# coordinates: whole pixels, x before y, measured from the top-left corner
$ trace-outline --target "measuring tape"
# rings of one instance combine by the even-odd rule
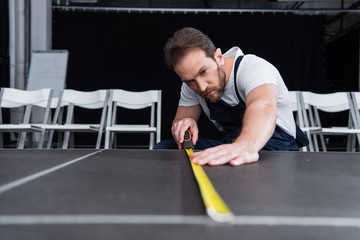
[[[190,161],[193,172],[199,186],[200,192],[208,215],[214,220],[218,222],[226,222],[230,221],[235,217],[229,208],[215,189],[210,180],[201,166],[193,163],[190,154],[193,153],[193,145],[191,131],[187,130],[184,137],[183,148],[185,149]]]

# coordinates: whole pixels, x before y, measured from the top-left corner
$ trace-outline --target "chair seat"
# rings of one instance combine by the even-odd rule
[[[300,129],[305,132],[315,133],[320,132],[321,132],[321,127],[301,127]]]
[[[106,131],[115,132],[137,132],[141,133],[156,132],[156,127],[150,127],[149,125],[145,125],[127,124],[117,124],[110,127],[106,127]]]
[[[95,124],[94,125],[82,124],[66,124],[62,125],[54,124],[55,125],[49,124],[34,124],[32,125],[34,128],[52,130],[61,131],[82,132],[95,132],[99,130],[99,125]]]
[[[37,128],[32,126],[32,124],[1,124],[0,127],[1,132],[26,132],[41,131],[41,129]]]
[[[334,135],[341,135],[356,134],[360,134],[360,129],[356,129],[344,127],[333,127],[329,128],[322,128],[320,132],[312,132],[312,133],[316,134],[320,134],[327,135],[325,134]]]

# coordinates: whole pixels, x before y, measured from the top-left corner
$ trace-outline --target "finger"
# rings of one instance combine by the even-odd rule
[[[227,163],[237,158],[235,154],[232,154],[226,151],[222,151],[216,156],[214,156],[214,158],[209,160],[208,163],[208,164],[212,166],[217,165],[222,165]]]
[[[181,121],[180,121],[176,123],[175,123],[172,128],[172,130],[173,136],[175,140],[179,147],[181,145],[183,141],[184,133],[182,131],[183,125]]]
[[[199,131],[196,129],[195,131],[194,129],[193,140],[194,145],[196,145],[197,141],[198,139],[199,141]]]
[[[201,161],[201,157],[197,157],[203,155],[203,151],[198,151],[200,152],[194,152],[190,154],[190,157],[192,161],[194,164],[203,165],[206,163],[202,162]]]
[[[193,158],[201,159],[205,158],[209,158],[210,159],[212,155],[217,153],[217,150],[214,148],[208,148],[202,151],[195,152],[192,154]]]
[[[190,130],[192,134],[193,145],[194,144],[195,146],[198,139],[198,134],[199,132],[197,128],[195,127],[191,127]]]
[[[239,166],[245,164],[245,162],[239,159],[237,159],[229,161],[229,164],[232,166]]]
[[[215,160],[221,158],[222,154],[226,156],[226,151],[217,150],[219,149],[215,147],[216,148],[209,148],[203,151],[195,153],[193,156],[192,154],[193,162],[200,165],[202,165],[206,164],[210,161],[217,161]],[[221,160],[223,160],[222,158]]]
[[[186,130],[187,132],[188,127],[185,125],[183,125],[180,130],[179,133],[180,142],[183,143],[185,134]]]
[[[245,164],[253,163],[258,161],[259,157],[258,153],[253,155],[241,158],[238,158],[230,161],[229,164],[233,166],[237,166]]]
[[[178,136],[177,125],[176,123],[176,127],[174,123],[174,126],[172,128],[172,133],[174,140],[177,145],[179,150],[182,149],[182,142],[181,144],[180,140]]]

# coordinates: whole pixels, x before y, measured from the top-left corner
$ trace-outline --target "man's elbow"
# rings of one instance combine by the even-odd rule
[[[255,101],[248,105],[247,107],[249,112],[251,112],[259,116],[259,114],[263,117],[268,118],[266,119],[270,119],[275,122],[278,116],[277,109],[277,103],[269,100],[262,100],[258,101]]]
[[[275,123],[278,116],[277,108],[277,104],[269,101],[264,101],[262,105],[262,110],[263,108],[265,112],[268,113],[269,118],[273,120]]]

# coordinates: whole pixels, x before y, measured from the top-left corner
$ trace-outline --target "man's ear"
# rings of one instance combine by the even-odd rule
[[[221,52],[221,49],[219,48],[217,48],[214,53],[214,57],[215,59],[218,63],[218,64],[222,66],[224,63],[224,58]]]

